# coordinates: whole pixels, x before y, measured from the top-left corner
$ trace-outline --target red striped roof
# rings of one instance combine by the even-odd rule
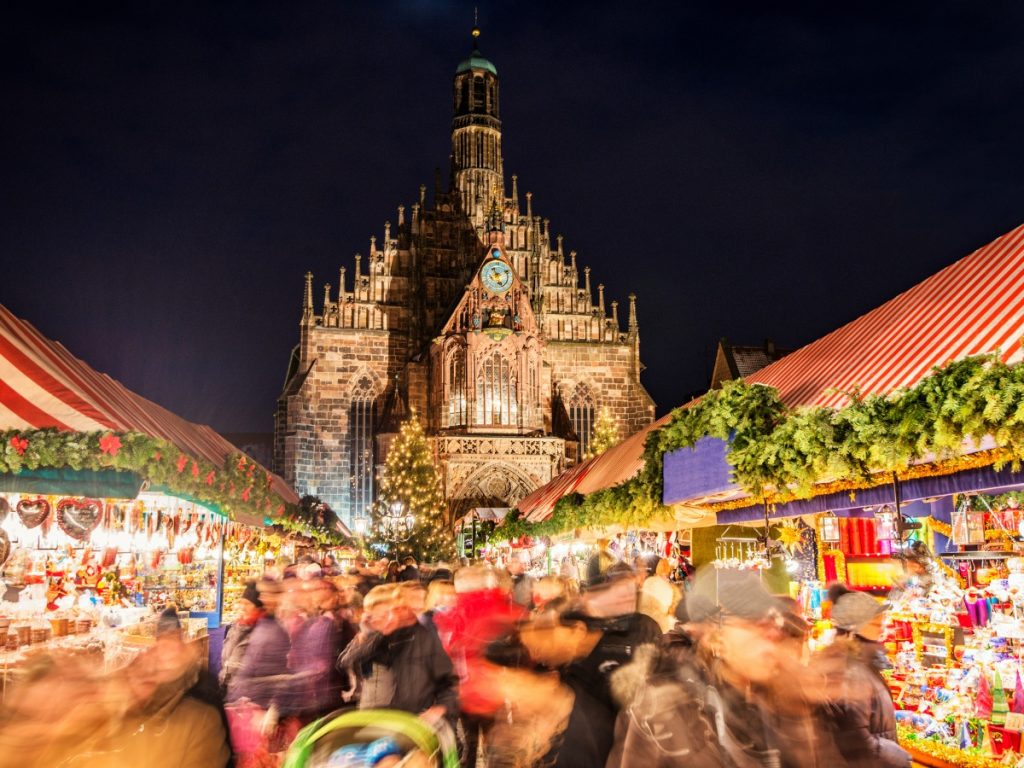
[[[1021,225],[868,313],[747,377],[746,381],[775,387],[786,404],[841,407],[849,402],[842,392],[858,387],[863,394],[884,394],[917,384],[931,369],[964,357],[997,351],[1006,363],[1022,360],[1021,338],[1024,333],[1024,225]]]
[[[17,317],[0,304],[0,429],[34,429],[51,427],[66,431],[136,431],[171,442],[184,452],[222,466],[238,449],[209,426],[191,423],[131,391],[109,376],[97,372],[58,343],[47,338],[29,323]],[[281,498],[290,503],[297,503],[298,498],[292,489],[277,476],[273,476],[272,488]]]
[[[575,492],[586,494],[612,487],[633,477],[643,466],[643,455],[646,438],[650,431],[667,423],[670,414],[645,427],[598,456],[587,460],[566,471],[522,500],[517,506],[521,514],[527,519],[534,522],[543,520],[550,516],[557,501],[565,495]]]

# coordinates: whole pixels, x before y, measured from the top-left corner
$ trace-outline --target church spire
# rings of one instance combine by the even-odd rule
[[[302,324],[312,324],[314,311],[313,304],[313,272],[306,271],[305,280],[305,286],[302,309]]]
[[[472,31],[473,50],[470,56],[458,65],[453,84],[452,163],[452,187],[458,191],[464,212],[474,219],[485,221],[491,209],[492,199],[496,194],[501,196],[499,202],[503,207],[504,197],[503,162],[501,148],[501,124],[499,114],[499,86],[496,68],[479,50],[480,29],[475,25]]]

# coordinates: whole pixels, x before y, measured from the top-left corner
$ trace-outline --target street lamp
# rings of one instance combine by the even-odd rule
[[[395,544],[408,540],[412,535],[416,522],[415,516],[406,510],[404,502],[395,501],[384,507],[384,511],[378,523],[381,536],[386,540]]]

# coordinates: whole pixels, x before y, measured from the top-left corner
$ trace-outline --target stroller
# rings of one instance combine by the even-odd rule
[[[459,768],[459,758],[452,729],[443,720],[436,728],[415,715],[402,711],[383,709],[365,709],[330,715],[312,723],[301,730],[288,750],[282,768]]]

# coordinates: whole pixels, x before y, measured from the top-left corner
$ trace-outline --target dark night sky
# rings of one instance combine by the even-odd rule
[[[647,384],[663,412],[706,384],[708,350],[721,335],[738,342],[806,344],[1024,221],[1024,15],[1019,4],[983,3],[786,4],[762,3],[646,4],[481,2],[482,49],[501,75],[506,175],[516,173],[535,205],[616,299],[637,292]],[[187,418],[227,431],[267,431],[297,331],[304,272],[314,271],[318,294],[385,223],[447,164],[451,77],[468,50],[473,2],[170,2],[141,0],[121,5],[22,3],[4,12],[0,161],[0,301],[96,367]]]

